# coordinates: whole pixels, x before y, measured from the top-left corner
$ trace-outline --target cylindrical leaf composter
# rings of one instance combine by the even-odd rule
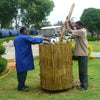
[[[72,66],[72,55],[71,44],[69,43],[67,44],[53,45],[47,44],[43,44],[45,45],[41,44],[39,46],[39,50],[40,66],[40,76],[41,88],[43,88],[43,89],[52,91],[59,90],[67,89],[73,87],[73,81]]]

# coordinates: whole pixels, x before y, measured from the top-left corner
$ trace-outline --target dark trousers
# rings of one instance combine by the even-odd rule
[[[88,88],[88,56],[78,56],[78,60],[79,68],[79,78],[81,83],[81,87],[84,88]]]
[[[23,88],[24,88],[25,84],[25,82],[27,75],[27,71],[23,72],[17,72],[17,76],[18,84],[18,88],[19,90]]]

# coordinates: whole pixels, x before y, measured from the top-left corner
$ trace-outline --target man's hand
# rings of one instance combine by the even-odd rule
[[[71,33],[72,33],[70,26],[69,28],[69,24],[66,20],[65,24],[65,28],[66,27],[68,32]]]
[[[65,26],[66,30],[68,27],[68,23],[69,22],[65,21]]]
[[[70,20],[67,22],[70,28],[74,30],[74,26],[72,24]],[[68,16],[65,18],[68,19]]]
[[[50,42],[52,41],[48,38],[44,38],[43,40]]]

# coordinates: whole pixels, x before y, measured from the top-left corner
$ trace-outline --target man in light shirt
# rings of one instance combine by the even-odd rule
[[[66,21],[65,25],[69,33],[71,33],[74,37],[75,35],[75,41],[76,41],[74,53],[75,56],[78,56],[78,60],[79,70],[79,76],[80,82],[81,84],[79,89],[81,90],[85,90],[88,89],[88,53],[87,38],[87,31],[84,27],[84,25],[82,21],[77,21],[76,23],[76,27],[75,31],[74,28],[70,21],[67,23]]]

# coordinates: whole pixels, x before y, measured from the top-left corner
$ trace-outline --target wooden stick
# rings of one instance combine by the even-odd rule
[[[73,3],[68,15],[67,20],[66,18],[67,23],[69,21],[74,8],[75,4]],[[62,39],[66,29],[65,26],[65,24],[60,37],[59,44],[61,44]]]
[[[10,74],[15,67],[16,69],[16,64],[13,66],[12,66],[10,70],[4,75],[0,77],[0,79],[1,79]]]

